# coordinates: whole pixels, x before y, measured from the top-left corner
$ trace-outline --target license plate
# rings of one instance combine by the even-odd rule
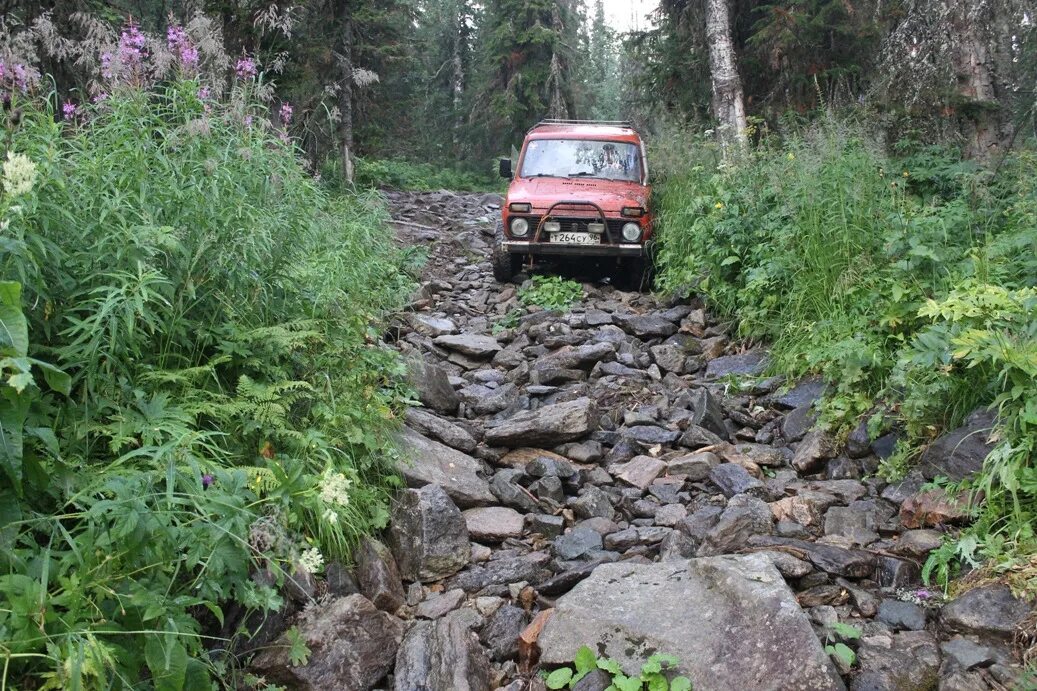
[[[600,244],[600,236],[596,234],[581,232],[556,232],[551,234],[550,241],[552,243],[572,244],[583,245]]]

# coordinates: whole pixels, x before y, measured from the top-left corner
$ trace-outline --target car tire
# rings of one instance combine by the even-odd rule
[[[521,256],[508,253],[503,246],[504,237],[502,220],[497,220],[494,243],[491,255],[491,264],[495,280],[501,283],[509,282],[519,270],[521,266]]]
[[[654,274],[654,265],[650,257],[643,257],[624,262],[620,269],[621,275],[616,282],[619,289],[636,292],[651,292],[653,288]]]

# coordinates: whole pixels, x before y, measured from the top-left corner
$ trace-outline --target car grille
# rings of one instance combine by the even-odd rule
[[[587,223],[600,223],[600,217],[564,217],[552,216],[552,220],[560,223],[561,232],[587,232]],[[613,240],[617,242],[621,239],[621,227],[628,221],[623,219],[606,219],[606,224],[609,231],[602,236],[602,242],[606,244]],[[535,231],[542,217],[538,216],[529,217],[531,233]],[[540,242],[549,242],[549,234],[541,232]]]

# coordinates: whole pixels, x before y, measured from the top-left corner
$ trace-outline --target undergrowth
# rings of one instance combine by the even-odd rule
[[[925,444],[979,407],[991,406],[997,411],[996,446],[978,477],[958,488],[973,493],[976,520],[973,526],[935,555],[929,566],[945,581],[955,560],[995,557],[1009,563],[1034,549],[1033,521],[1037,516],[1037,291],[1037,185],[1032,175],[1037,153],[1025,149],[1006,161],[997,174],[960,159],[954,150],[905,142],[888,155],[852,124],[831,119],[779,145],[766,140],[740,166],[718,169],[707,147],[672,168],[660,193],[662,287],[699,290],[722,316],[737,318],[742,336],[771,343],[774,370],[795,377],[818,372],[830,383],[820,422],[839,435],[865,422],[873,435],[897,426],[904,433],[891,472],[905,469]]]
[[[526,306],[534,305],[549,310],[566,310],[583,297],[583,288],[579,282],[554,275],[534,275],[529,286],[521,288],[518,292],[519,301]]]
[[[391,350],[379,346],[378,317],[410,290],[385,227],[386,211],[375,196],[330,198],[303,168],[292,145],[250,97],[248,73],[227,105],[191,78],[148,89],[125,84],[61,121],[53,104],[15,91],[6,133],[2,220],[0,310],[3,382],[0,386],[0,602],[2,688],[83,689],[143,688],[199,689],[238,684],[235,638],[248,635],[233,612],[277,609],[279,584],[297,572],[320,572],[326,560],[345,559],[359,535],[386,524],[388,491],[397,484],[390,441],[402,395],[402,366]]]
[[[444,165],[393,159],[358,158],[355,164],[355,183],[362,188],[390,189],[412,191],[436,191],[441,190],[483,192],[502,192],[503,185],[499,179],[462,170],[452,164]]]

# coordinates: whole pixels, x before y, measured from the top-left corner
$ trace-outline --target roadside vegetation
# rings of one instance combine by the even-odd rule
[[[390,159],[386,160],[361,158],[355,161],[355,182],[359,187],[366,188],[418,191],[436,191],[441,190],[483,192],[502,192],[504,186],[499,177],[488,173],[482,176],[466,171],[458,169],[452,161],[446,161],[439,164],[427,163],[417,163],[399,159]]]
[[[963,161],[956,149],[901,140],[889,154],[874,142],[862,125],[826,116],[815,125],[778,143],[765,137],[739,166],[716,166],[708,143],[688,137],[660,162],[667,174],[658,196],[662,220],[661,282],[664,289],[700,291],[715,311],[737,322],[738,336],[770,344],[774,370],[794,378],[818,372],[830,385],[820,414],[823,425],[842,435],[863,422],[874,437],[895,427],[904,431],[896,453],[880,470],[890,480],[902,476],[924,445],[981,406],[997,410],[996,447],[979,476],[959,488],[973,493],[976,523],[932,557],[929,566],[945,579],[957,557],[975,565],[986,557],[1006,567],[1034,551],[1037,510],[1037,257],[1037,190],[1032,173],[1037,157],[1032,150],[1017,150],[994,169]]]
[[[158,689],[208,688],[213,677],[232,687],[237,665],[232,655],[199,655],[203,649],[232,650],[242,613],[279,609],[282,584],[345,558],[358,536],[386,524],[388,491],[397,484],[390,441],[402,397],[403,370],[393,351],[378,346],[378,318],[410,292],[387,226],[384,206],[376,196],[330,197],[306,170],[281,125],[291,114],[271,112],[255,98],[260,84],[248,62],[239,61],[233,88],[225,94],[182,64],[180,75],[149,85],[135,27],[127,28],[112,62],[123,68],[93,105],[58,104],[33,83],[11,84],[5,109],[0,300],[0,424],[4,438],[0,451],[0,650],[3,688],[94,689],[148,685]]]

